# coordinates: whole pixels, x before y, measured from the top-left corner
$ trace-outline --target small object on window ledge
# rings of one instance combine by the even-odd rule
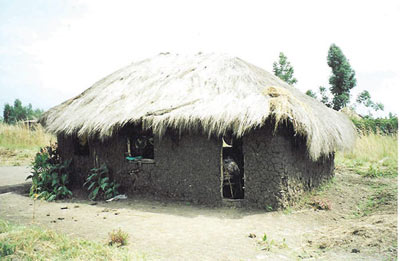
[[[143,164],[153,164],[155,163],[154,159],[151,159],[143,158],[143,156],[129,157],[127,155],[126,160],[127,160],[132,163],[138,163],[140,167],[142,163]]]
[[[140,156],[132,157],[127,156],[126,159],[130,161],[137,161],[142,159],[144,157]]]

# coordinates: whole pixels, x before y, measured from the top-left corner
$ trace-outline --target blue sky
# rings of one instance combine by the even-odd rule
[[[356,73],[358,84],[352,92],[353,97],[366,88],[375,101],[382,102],[386,107],[385,116],[389,111],[398,113],[398,102],[400,82],[400,63],[398,27],[400,23],[400,6],[399,1],[258,1],[153,1],[100,1],[71,0],[58,1],[0,0],[0,108],[18,98],[25,104],[30,103],[35,107],[47,109],[82,92],[96,81],[131,62],[156,55],[161,52],[194,53],[199,51],[208,52],[223,52],[243,59],[269,71],[281,51],[287,55],[295,70],[295,77],[300,81],[295,86],[303,91],[310,89],[316,91],[320,85],[328,86],[330,70],[326,63],[326,57],[330,44],[335,43],[342,49]]]
[[[80,14],[81,10],[76,6],[67,1],[26,1],[16,0],[14,1],[0,0],[0,103],[1,109],[5,103],[12,103],[17,98],[21,99],[24,104],[32,103],[34,107],[46,109],[67,98],[59,97],[57,88],[51,89],[43,90],[42,82],[37,69],[40,63],[35,56],[28,53],[23,49],[40,39],[48,39],[55,30],[61,26],[60,21],[63,17],[74,17]]]

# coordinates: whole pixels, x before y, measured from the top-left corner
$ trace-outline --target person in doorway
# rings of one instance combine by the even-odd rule
[[[228,157],[224,159],[224,186],[229,186],[229,190],[231,195],[231,198],[237,198],[242,192],[241,178],[240,173],[240,169],[237,163],[232,158],[228,156]]]

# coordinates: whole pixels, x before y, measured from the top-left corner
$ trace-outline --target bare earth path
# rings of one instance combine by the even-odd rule
[[[26,178],[30,173],[30,168],[25,166],[20,166],[16,167],[12,166],[14,167],[0,167],[0,187],[9,185],[13,185],[20,184],[26,182]]]
[[[332,211],[316,211],[308,207],[303,207],[298,210],[274,212],[257,211],[223,208],[210,208],[199,206],[193,206],[186,202],[168,202],[143,199],[130,199],[111,203],[100,202],[96,205],[92,205],[86,200],[73,199],[66,201],[48,202],[38,201],[34,204],[32,199],[21,193],[9,192],[0,194],[0,218],[22,224],[36,223],[41,226],[72,235],[106,243],[108,232],[120,228],[130,235],[129,246],[133,251],[143,254],[147,260],[350,260],[390,260],[397,255],[395,242],[397,238],[397,197],[388,207],[366,217],[354,217],[353,213],[358,203],[370,196],[371,192],[365,184],[369,182],[375,182],[379,185],[387,186],[396,179],[375,181],[363,179],[359,175],[347,173],[337,173],[334,185],[329,188],[325,195],[332,203]],[[268,244],[260,243],[264,232],[271,247],[269,251],[264,249]],[[256,238],[249,238],[250,233],[256,234]]]
[[[3,193],[26,187],[27,187],[29,183],[30,182],[26,181],[26,177],[30,174],[30,168],[25,166],[19,166],[17,167],[0,167],[0,193]]]

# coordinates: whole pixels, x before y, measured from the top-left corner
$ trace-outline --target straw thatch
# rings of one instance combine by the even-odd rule
[[[255,128],[263,126],[270,117],[277,123],[288,122],[292,124],[297,135],[306,136],[310,157],[314,160],[335,150],[352,147],[355,135],[354,127],[345,115],[328,108],[316,100],[302,93],[264,70],[237,58],[233,58],[226,55],[208,54],[200,54],[189,56],[184,56],[166,53],[129,65],[102,79],[81,94],[47,111],[41,119],[47,130],[57,134],[97,134],[103,138],[111,135],[119,128],[128,123],[142,124],[143,128],[151,128],[155,134],[163,135],[168,127],[184,130],[198,127],[208,134],[222,135],[228,130],[238,137]]]

